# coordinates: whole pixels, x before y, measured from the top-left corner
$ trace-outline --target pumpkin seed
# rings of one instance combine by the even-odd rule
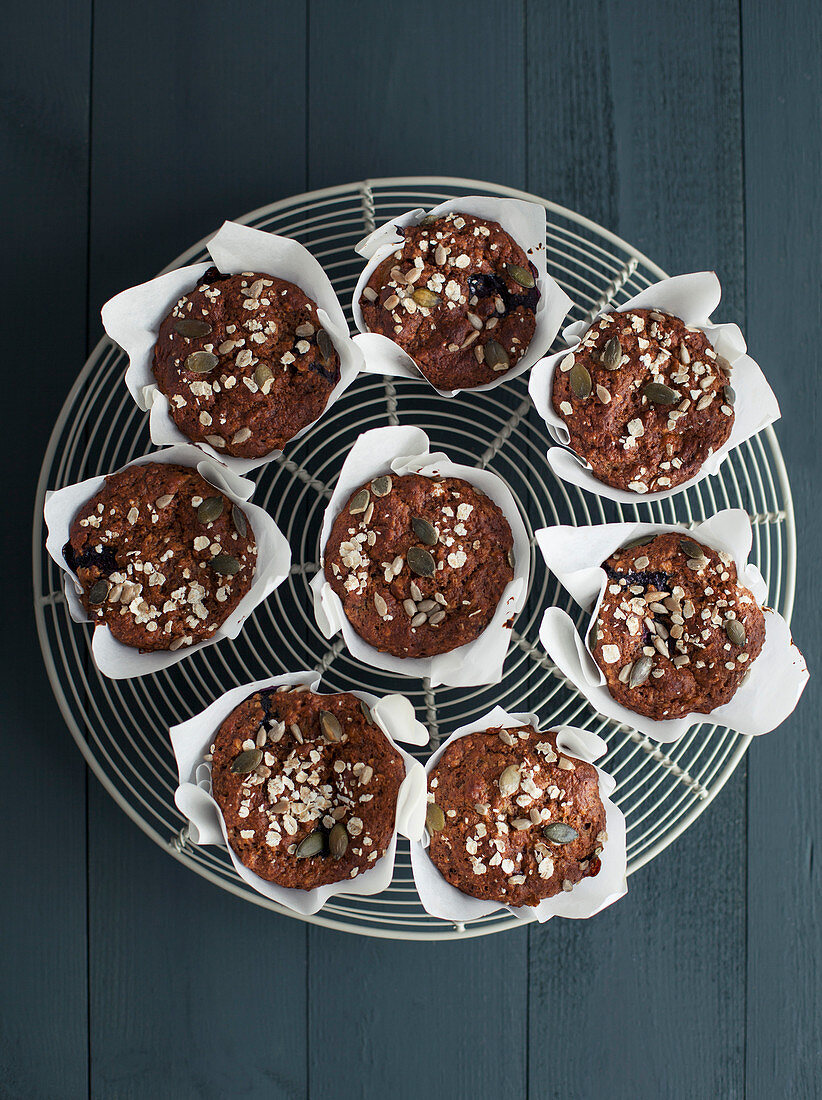
[[[701,559],[706,556],[702,547],[694,541],[683,537],[680,541],[680,547],[682,551],[688,559]]]
[[[436,803],[428,802],[426,812],[426,826],[429,833],[440,832],[445,826],[445,816],[443,810]]]
[[[582,399],[588,398],[592,390],[592,381],[590,373],[584,365],[580,362],[575,362],[569,373],[569,382],[570,388],[575,397]]]
[[[740,647],[744,646],[747,641],[746,633],[743,625],[739,620],[733,619],[727,619],[724,624],[725,632],[730,642],[734,645]]]
[[[423,226],[429,226],[435,224],[439,219],[441,215],[427,214],[419,221],[418,225]]]
[[[105,579],[100,578],[92,587],[88,596],[90,604],[102,604],[105,600],[109,591],[109,582]]]
[[[199,506],[197,510],[198,521],[203,525],[216,520],[223,514],[224,502],[222,496],[212,496],[204,500]]]
[[[317,346],[324,363],[326,364],[331,361],[335,353],[333,342],[327,332],[322,328],[317,331]]]
[[[326,845],[326,836],[323,830],[319,829],[307,836],[298,846],[295,853],[297,858],[310,858],[324,853]]]
[[[244,539],[247,535],[247,523],[245,515],[241,509],[236,504],[232,506],[232,521],[236,531]]]
[[[210,352],[200,350],[192,353],[185,359],[185,366],[187,370],[197,373],[206,373],[211,371],[217,366],[219,361],[217,356]]]
[[[622,356],[622,348],[618,337],[612,336],[605,345],[601,358],[602,365],[609,370],[614,370],[618,368],[620,364]]]
[[[528,269],[512,263],[504,263],[504,269],[511,279],[526,289],[532,289],[535,285],[535,281],[532,272]]]
[[[415,289],[412,296],[414,301],[423,308],[432,309],[440,302],[440,297],[436,294],[424,287]]]
[[[261,749],[256,748],[243,751],[235,758],[230,767],[230,771],[234,774],[242,775],[249,774],[255,770],[262,761],[263,757],[263,753]]]
[[[436,566],[433,557],[428,551],[421,548],[411,546],[407,552],[406,557],[410,570],[420,576],[434,576],[436,570]]]
[[[335,860],[339,860],[345,855],[348,845],[348,834],[345,827],[342,823],[337,823],[331,830],[328,836],[328,843],[330,854]]]
[[[349,506],[349,513],[352,515],[360,514],[365,512],[370,502],[370,493],[367,488],[363,488],[356,493]]]
[[[621,549],[626,550],[640,547],[649,544],[656,537],[652,534],[638,537],[626,543]]]
[[[504,769],[499,778],[498,783],[500,793],[504,796],[512,795],[519,789],[520,783],[520,773],[518,765],[510,765]]]
[[[726,403],[731,406],[735,405],[736,395],[734,389],[730,385],[726,385],[723,389],[724,398]]]
[[[264,385],[271,379],[273,378],[273,373],[270,367],[266,363],[261,363],[256,369],[254,373],[254,380],[259,389],[263,389]]]
[[[212,332],[212,326],[205,320],[194,318],[182,318],[174,324],[175,331],[179,334],[185,337],[200,337],[208,335]]]
[[[726,374],[730,375],[732,371],[731,363],[724,357],[720,355],[717,355],[715,360],[716,366]]]
[[[362,714],[366,721],[370,724],[374,724],[373,718],[370,710],[366,703],[362,700],[360,700],[360,706]]]
[[[391,492],[392,486],[392,477],[385,475],[374,479],[371,483],[371,491],[375,497],[385,497]]]
[[[241,566],[238,560],[232,556],[227,554],[218,554],[208,563],[213,570],[219,574],[231,576],[239,572]]]
[[[513,549],[509,549],[507,553],[507,560],[509,565],[513,570],[515,567],[515,558],[514,554]]]
[[[667,405],[671,405],[677,403],[679,399],[679,395],[675,390],[668,386],[660,383],[652,382],[646,385],[643,389],[643,394],[649,402],[656,404]]]
[[[562,822],[553,822],[546,825],[542,831],[544,836],[550,841],[557,844],[567,844],[578,838],[578,832],[572,827]]]
[[[652,668],[652,658],[646,656],[642,656],[634,663],[629,680],[629,688],[633,689],[639,686],[647,680]]]
[[[430,546],[436,545],[437,541],[437,534],[435,529],[431,523],[422,517],[412,517],[411,524],[413,530],[419,540],[424,544]]]
[[[485,362],[495,370],[508,368],[510,365],[510,359],[504,347],[498,342],[494,340],[490,340],[484,346],[484,352]]]
[[[336,716],[331,712],[322,709],[319,716],[320,725],[324,735],[328,740],[336,743],[341,741],[343,731],[340,723]]]

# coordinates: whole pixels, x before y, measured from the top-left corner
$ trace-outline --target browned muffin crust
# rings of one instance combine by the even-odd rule
[[[73,522],[63,556],[83,586],[81,601],[93,622],[107,624],[116,640],[144,651],[180,649],[210,637],[236,607],[251,586],[258,552],[251,524],[244,512],[190,467],[148,462],[108,476],[102,489],[81,508]]]
[[[241,862],[258,876],[287,888],[309,889],[355,877],[371,868],[386,850],[394,833],[398,792],[406,771],[402,757],[371,718],[367,707],[352,694],[320,695],[301,687],[259,690],[234,709],[221,725],[211,749],[212,792],[225,820],[229,843]]]
[[[468,482],[455,478],[431,478],[410,474],[377,477],[353,493],[334,521],[324,554],[324,575],[341,600],[346,615],[356,632],[375,649],[400,657],[425,657],[449,651],[476,639],[491,621],[506,585],[513,579],[513,537],[507,521],[497,505]]]
[[[525,352],[535,332],[535,311],[541,294],[535,283],[536,270],[523,250],[499,224],[463,214],[450,214],[437,218],[429,215],[420,224],[397,230],[405,237],[402,244],[375,269],[359,301],[366,327],[393,340],[414,359],[422,373],[436,386],[445,389],[475,387],[494,380],[517,364]]]
[[[572,449],[590,464],[595,478],[609,485],[641,494],[669,489],[695,477],[708,457],[728,440],[734,420],[734,394],[730,384],[730,364],[717,354],[702,331],[686,326],[678,317],[656,310],[638,309],[607,314],[590,329],[577,349],[563,358],[554,374],[552,399],[554,409],[567,425]]]
[[[192,441],[206,442],[226,455],[254,459],[280,448],[300,430],[320,416],[339,377],[340,360],[327,334],[318,323],[316,305],[297,285],[260,272],[226,276],[213,267],[203,274],[196,287],[181,298],[161,324],[154,354],[153,371],[159,387],[169,400],[171,415],[179,429]]]
[[[557,749],[555,732],[539,732],[529,725],[508,730],[496,728],[460,737],[449,745],[430,775],[428,821],[431,859],[448,882],[468,895],[513,906],[533,905],[599,873],[601,849],[607,839],[605,810],[600,797],[596,768],[584,761],[563,756]],[[431,802],[443,812],[432,810]]]
[[[622,705],[635,712],[658,720],[679,718],[690,713],[708,713],[730,701],[761,650],[765,636],[765,619],[750,590],[737,583],[736,568],[730,555],[704,545],[681,533],[671,532],[619,550],[602,564],[609,579],[592,639],[593,657],[605,676],[609,693]]]

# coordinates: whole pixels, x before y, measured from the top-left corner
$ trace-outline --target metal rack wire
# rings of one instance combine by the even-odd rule
[[[539,645],[537,633],[542,611],[552,602],[580,615],[540,561],[533,561],[531,593],[515,627],[503,684],[464,690],[441,688],[362,667],[348,655],[339,639],[327,644],[315,626],[307,586],[315,568],[321,515],[346,453],[361,430],[390,423],[419,423],[455,461],[491,468],[509,484],[532,531],[541,525],[627,519],[695,523],[723,507],[742,507],[754,522],[753,556],[768,584],[771,604],[790,618],[795,578],[795,529],[788,477],[772,428],[737,449],[717,475],[669,501],[620,507],[555,480],[544,459],[549,442],[544,425],[531,408],[524,376],[487,393],[442,400],[422,382],[361,377],[310,432],[287,450],[287,457],[258,470],[254,501],[270,511],[291,543],[295,564],[288,579],[248,622],[240,637],[199,652],[167,671],[127,682],[102,678],[90,658],[91,627],[72,624],[63,597],[61,575],[43,550],[42,508],[45,491],[112,470],[151,449],[146,416],[135,407],[124,386],[125,356],[106,338],[97,345],[63,407],[43,461],[35,513],[33,540],[36,619],[46,667],[63,716],[94,774],[135,822],[176,859],[224,889],[271,910],[284,911],[248,888],[235,874],[224,849],[192,845],[172,796],[177,781],[166,729],[238,683],[302,667],[321,669],[324,690],[402,691],[409,696],[435,739],[501,702],[509,711],[537,711],[545,723],[574,723],[601,733],[610,746],[605,765],[618,779],[615,796],[627,817],[629,872],[635,871],[666,848],[714,798],[744,755],[750,739],[705,722],[671,746],[658,746],[634,730],[600,718],[556,670]],[[301,240],[323,264],[344,304],[349,303],[361,264],[352,246],[378,223],[417,205],[427,208],[455,195],[483,193],[531,199],[547,208],[547,268],[575,301],[575,319],[629,298],[665,273],[630,245],[585,218],[538,197],[480,181],[444,178],[399,178],[365,181],[295,196],[247,214],[239,221]],[[328,927],[385,938],[436,939],[481,935],[512,927],[516,922],[502,911],[462,927],[427,916],[416,897],[406,843],[401,842],[392,886],[378,897],[336,897],[310,921]],[[171,268],[206,257],[202,241],[172,263]]]

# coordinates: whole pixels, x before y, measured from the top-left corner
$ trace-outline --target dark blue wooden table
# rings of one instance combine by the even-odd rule
[[[813,670],[819,666],[818,346],[820,331],[822,9],[817,4],[714,0],[685,3],[502,2],[446,3],[183,3],[46,0],[6,11],[2,145],[6,252],[2,271],[7,388],[4,552],[7,637],[0,812],[4,840],[0,897],[0,1095],[12,1097],[498,1097],[809,1097],[820,1090],[819,949],[820,741],[816,682],[782,730],[758,741],[715,802],[675,845],[631,879],[629,897],[588,923],[559,922],[455,944],[377,942],[306,926],[238,901],[181,868],[148,841],[89,776],[51,696],[35,639],[26,562],[34,484],[51,425],[89,349],[100,336],[99,306],[115,291],[149,277],[222,220],[292,193],[370,176],[441,174],[493,180],[542,194],[612,228],[672,272],[715,268],[726,290],[720,319],[740,321],[783,406],[779,432],[795,494],[799,544],[798,598],[792,626]]]

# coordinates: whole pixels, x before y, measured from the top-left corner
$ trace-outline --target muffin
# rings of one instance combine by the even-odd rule
[[[554,732],[539,732],[529,725],[511,729],[494,728],[455,739],[445,750],[429,778],[427,825],[430,838],[429,856],[446,881],[467,895],[515,907],[536,905],[600,871],[600,854],[607,839],[605,810],[600,797],[597,771],[590,763],[561,755]]]
[[[444,653],[475,640],[490,623],[507,584],[513,579],[513,535],[501,509],[477,488],[458,478],[430,478],[415,474],[381,476],[355,490],[335,519],[324,552],[324,574],[341,601],[346,615],[356,633],[377,650],[397,656],[419,658]]]
[[[280,448],[298,432],[320,416],[340,376],[340,361],[330,338],[317,319],[317,306],[296,284],[261,273],[223,274],[213,267],[206,271],[193,289],[181,298],[162,322],[154,351],[153,372],[161,391],[167,396],[173,422],[191,441],[206,442],[224,454],[242,458],[257,458]]]
[[[535,314],[541,291],[536,287],[536,269],[523,250],[498,223],[463,214],[428,215],[417,225],[398,229],[404,242],[373,271],[359,302],[367,329],[390,338],[412,357],[425,377],[434,385],[442,389],[471,388],[493,381],[515,366],[527,349],[536,328]]]
[[[695,477],[708,457],[729,439],[734,420],[734,392],[730,385],[730,363],[716,353],[703,331],[686,325],[677,317],[657,310],[638,309],[607,314],[592,326],[577,349],[561,359],[553,379],[552,406],[568,427],[570,447],[589,464],[595,477],[608,485],[640,494],[667,490]]]
[[[254,533],[245,513],[194,469],[178,465],[151,463],[131,466],[106,478],[103,486],[76,514],[62,555],[82,585],[81,602],[93,623],[107,625],[118,642],[145,651],[179,649],[209,638],[231,614],[252,585],[257,553]]]
[[[369,869],[386,851],[394,834],[398,793],[406,772],[402,757],[372,719],[366,705],[352,694],[320,695],[302,687],[259,690],[235,708],[220,726],[210,753],[213,796],[223,816],[230,846],[241,862],[259,877],[288,888],[307,889],[352,878]]]
[[[610,695],[625,708],[654,719],[677,719],[693,712],[706,714],[730,701],[762,648],[765,637],[765,619],[751,592],[737,582],[736,568],[730,555],[703,545],[679,532],[651,536],[618,550],[602,564],[609,579],[589,644],[594,658],[605,677]]]

